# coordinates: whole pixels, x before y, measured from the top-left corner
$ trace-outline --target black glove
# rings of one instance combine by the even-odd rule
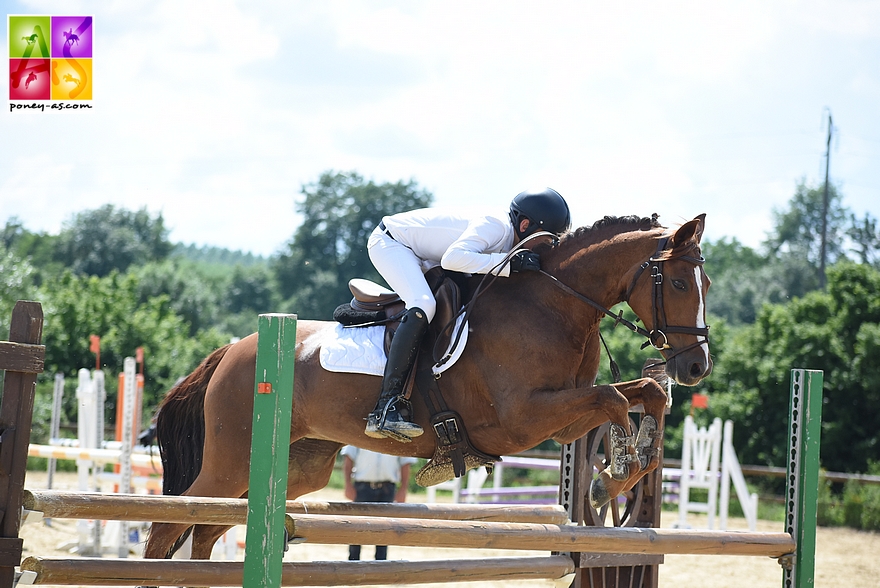
[[[539,271],[541,268],[539,255],[530,251],[519,251],[510,259],[510,269],[511,273],[514,273],[526,271]]]

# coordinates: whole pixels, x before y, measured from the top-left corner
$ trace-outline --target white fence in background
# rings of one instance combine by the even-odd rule
[[[756,530],[758,494],[749,493],[733,445],[733,423],[729,420],[723,424],[717,417],[709,427],[697,427],[691,416],[686,416],[684,426],[681,470],[664,468],[664,480],[678,480],[679,490],[679,519],[674,526],[688,529],[687,513],[706,513],[708,529],[714,529],[715,517],[719,516],[719,528],[727,531],[730,491],[732,481],[750,531]],[[706,489],[708,499],[704,502],[693,500],[690,493],[694,489]]]

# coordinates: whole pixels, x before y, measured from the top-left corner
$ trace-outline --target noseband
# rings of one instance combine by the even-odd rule
[[[705,337],[705,341],[699,341],[681,349],[673,350],[672,354],[666,357],[667,361],[677,355],[708,342],[709,326],[703,327],[675,326],[667,324],[663,295],[662,285],[664,280],[663,269],[663,262],[672,259],[680,259],[700,266],[704,264],[705,260],[702,256],[698,258],[687,255],[682,255],[664,259],[661,254],[664,251],[669,237],[659,240],[656,255],[641,264],[624,296],[624,300],[628,303],[631,294],[636,285],[637,281],[646,268],[651,267],[650,275],[653,279],[652,296],[652,304],[653,328],[648,334],[648,340],[641,346],[642,350],[650,344],[659,351],[673,349],[668,343],[667,333],[679,333]]]
[[[650,276],[653,278],[652,301],[653,329],[649,331],[623,318],[623,310],[615,315],[612,311],[576,291],[560,281],[554,276],[543,270],[538,271],[551,279],[556,286],[600,311],[615,320],[615,325],[621,324],[632,331],[648,339],[641,347],[643,349],[649,345],[662,352],[667,361],[684,352],[709,342],[708,332],[710,328],[667,325],[662,288],[664,279],[663,272],[663,262],[672,259],[680,259],[701,266],[706,260],[702,257],[697,258],[686,254],[664,259],[661,255],[668,242],[668,237],[659,239],[657,253],[639,266],[623,298],[627,303],[639,279],[647,268],[651,268]],[[686,347],[676,350],[669,345],[667,335],[672,333],[688,334],[705,337],[704,341],[698,341]]]

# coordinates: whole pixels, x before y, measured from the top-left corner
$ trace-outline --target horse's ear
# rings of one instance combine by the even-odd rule
[[[695,244],[699,244],[704,230],[706,213],[699,215],[692,220],[684,224],[676,231],[671,240],[673,246],[680,246],[691,241]]]

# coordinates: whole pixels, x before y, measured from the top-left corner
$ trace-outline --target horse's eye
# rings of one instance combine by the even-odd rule
[[[683,291],[687,290],[687,286],[684,280],[675,279],[673,281],[672,279],[672,284],[675,289]]]

